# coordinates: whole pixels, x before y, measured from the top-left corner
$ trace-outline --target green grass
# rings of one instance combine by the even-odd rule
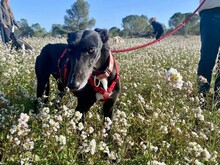
[[[48,105],[42,105],[40,115],[31,114],[35,97],[36,83],[34,68],[35,59],[42,47],[48,43],[65,42],[65,38],[61,39],[49,38],[43,40],[31,38],[25,40],[35,48],[35,51],[24,54],[20,52],[11,52],[6,47],[0,46],[0,153],[2,164],[58,164],[90,164],[101,165],[113,163],[126,165],[141,164],[157,165],[162,164],[172,165],[177,164],[217,164],[220,160],[220,110],[216,107],[216,103],[212,99],[212,89],[206,101],[206,105],[202,110],[199,106],[199,100],[196,89],[197,74],[197,66],[199,58],[200,42],[199,37],[192,36],[188,37],[170,37],[149,47],[129,52],[114,54],[119,63],[121,80],[122,92],[115,108],[111,131],[106,126],[110,123],[103,124],[103,116],[100,110],[103,103],[96,103],[86,116],[86,124],[82,127],[75,112],[76,98],[69,93],[62,100],[59,108],[55,108],[57,92],[55,81],[52,81],[50,99]],[[111,49],[121,49],[135,46],[149,42],[149,39],[125,39],[123,43],[114,43],[110,40]],[[177,89],[166,79],[166,73],[171,68],[176,69],[181,76],[184,82],[181,89]]]

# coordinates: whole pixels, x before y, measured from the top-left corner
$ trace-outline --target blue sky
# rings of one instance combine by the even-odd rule
[[[158,21],[165,24],[167,27],[169,18],[175,13],[178,12],[184,13],[189,12],[193,12],[197,8],[199,4],[199,0],[85,0],[90,4],[89,13],[89,17],[92,18],[92,17],[96,19],[96,24],[94,28],[104,28],[108,29],[114,26],[121,28],[122,20],[125,17],[129,15],[145,15],[149,17],[156,16]],[[66,9],[70,9],[72,4],[76,2],[75,0],[10,0],[10,5],[14,13],[15,19],[19,21],[22,18],[26,19],[30,25],[36,23],[40,23],[41,27],[47,28],[47,31],[51,30],[52,24],[64,24],[64,15],[66,15]]]

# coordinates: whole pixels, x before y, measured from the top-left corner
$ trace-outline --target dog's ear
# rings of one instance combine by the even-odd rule
[[[103,43],[105,43],[109,40],[108,31],[105,29],[101,29],[97,28],[93,31],[95,31],[99,33]]]
[[[73,40],[74,35],[73,32],[69,32],[67,35],[67,43],[70,44],[71,44],[71,43]]]

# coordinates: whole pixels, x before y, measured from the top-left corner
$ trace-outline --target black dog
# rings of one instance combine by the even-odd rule
[[[11,47],[11,51],[14,47],[16,51],[21,50],[33,50],[33,49],[30,45],[20,38],[19,38],[13,33],[11,33],[11,37],[10,35],[12,42]]]
[[[73,92],[78,99],[76,110],[82,113],[84,118],[85,114],[96,101],[100,100],[104,101],[103,107],[104,117],[108,117],[112,119],[113,108],[116,102],[120,92],[119,69],[116,61],[109,50],[107,29],[96,29],[94,30],[83,30],[74,32],[68,34],[67,44],[48,44],[42,49],[41,54],[36,58],[35,70],[37,78],[37,98],[41,98],[44,93],[48,97],[50,88],[49,81],[49,77],[51,73],[58,83],[58,89],[61,97],[63,95],[66,86]]]

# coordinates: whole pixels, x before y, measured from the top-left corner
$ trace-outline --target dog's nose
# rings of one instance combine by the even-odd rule
[[[73,82],[69,84],[68,87],[69,88],[71,89],[69,90],[77,91],[79,89],[80,85],[80,83],[78,82]]]

